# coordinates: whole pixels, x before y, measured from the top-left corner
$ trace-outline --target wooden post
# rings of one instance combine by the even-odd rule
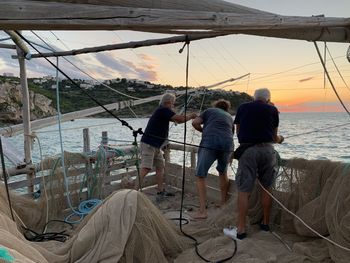
[[[90,152],[90,143],[89,130],[88,128],[84,128],[83,131],[83,152],[86,153]]]
[[[31,130],[30,115],[30,99],[27,80],[26,71],[26,67],[24,55],[23,51],[17,47],[17,52],[20,70],[20,78],[22,97],[22,113],[23,123],[24,139],[24,143],[25,163],[29,165],[32,164],[32,152],[31,154],[32,146]],[[27,173],[27,178],[29,182],[28,191],[29,194],[34,192],[34,173],[32,172]]]
[[[107,146],[108,142],[108,132],[106,131],[102,131],[102,137],[101,144],[105,146]]]
[[[90,148],[90,141],[89,130],[88,128],[84,128],[83,131],[83,151],[86,155],[87,154],[91,151]],[[91,175],[93,174],[92,167],[92,166],[89,159],[85,164],[85,170],[87,181],[86,179],[87,185],[85,186],[89,188],[87,189],[91,189],[92,185]],[[90,193],[88,190],[88,198],[92,198],[92,196],[89,196],[89,192]]]

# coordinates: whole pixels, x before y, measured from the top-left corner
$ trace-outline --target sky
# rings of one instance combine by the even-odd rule
[[[218,88],[243,92],[253,95],[255,88],[265,87],[270,88],[272,95],[272,100],[281,112],[310,111],[344,111],[337,99],[328,81],[324,81],[324,73],[314,46],[313,42],[241,35],[230,35],[216,38],[190,42],[189,85],[195,87],[206,86],[250,73],[250,75],[236,82],[220,86]],[[168,45],[104,52],[67,58],[84,71],[98,79],[108,79],[119,78],[138,79],[163,84],[169,84],[175,86],[185,86],[186,52],[179,53],[182,43]],[[57,50],[65,50],[156,38],[168,37],[170,35],[150,34],[127,31],[51,31],[36,31],[35,33]],[[323,14],[327,17],[350,17],[350,0],[295,0],[291,1],[275,0],[264,1],[258,0],[236,1],[230,0],[230,2],[274,13],[285,15],[310,16]],[[350,43],[326,43],[335,64],[327,53],[327,63],[329,71],[338,93],[346,106],[350,109],[350,64],[346,58],[346,53]],[[33,77],[56,74],[54,69],[42,59],[33,59],[27,62],[28,76]],[[12,53],[4,49],[0,49],[0,73],[11,72],[18,76],[18,64],[16,60],[11,59]],[[90,78],[65,61],[60,59],[60,67],[72,78]],[[29,31],[23,31],[24,35],[33,41],[45,45],[42,41]],[[318,43],[322,53],[324,52],[324,43]],[[0,39],[5,38],[6,34],[0,31]],[[342,74],[337,73],[337,67]]]

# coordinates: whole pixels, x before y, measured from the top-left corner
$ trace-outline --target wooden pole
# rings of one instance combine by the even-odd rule
[[[85,153],[89,153],[90,151],[90,143],[89,128],[84,128],[83,131],[83,152]]]
[[[31,58],[52,57],[70,56],[75,55],[93,53],[105,51],[116,50],[131,48],[137,48],[141,47],[158,45],[171,44],[180,42],[197,40],[209,38],[213,38],[219,36],[226,35],[224,34],[210,34],[202,34],[179,36],[171,37],[167,38],[146,40],[142,41],[135,41],[124,43],[110,45],[106,45],[88,48],[79,49],[67,51],[51,52],[31,55]],[[16,58],[16,55],[11,57]]]
[[[8,44],[4,44],[0,43],[0,48],[9,49],[16,49],[16,46],[14,45]]]
[[[108,132],[106,131],[102,131],[102,138],[101,143],[103,146],[107,146],[108,142]]]
[[[21,48],[17,48],[17,52],[20,70],[20,78],[22,97],[22,111],[23,125],[24,139],[24,143],[25,163],[28,165],[32,164],[32,140],[31,133],[30,110],[30,97],[28,87],[26,72],[26,66],[25,62],[24,53]],[[30,183],[28,189],[28,193],[34,193],[34,182],[33,184],[34,177],[34,173],[32,172],[27,173],[27,178]]]

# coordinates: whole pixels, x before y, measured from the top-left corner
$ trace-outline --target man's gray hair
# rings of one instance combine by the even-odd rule
[[[165,93],[162,97],[159,103],[159,105],[164,105],[165,102],[175,102],[175,95],[171,93]]]
[[[271,98],[271,94],[269,90],[270,89],[265,88],[262,88],[255,90],[254,96],[254,100],[264,100],[266,102],[270,100]]]

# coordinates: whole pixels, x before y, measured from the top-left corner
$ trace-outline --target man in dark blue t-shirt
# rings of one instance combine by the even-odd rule
[[[194,119],[197,115],[193,113],[185,115],[179,115],[174,112],[173,109],[175,101],[175,95],[167,93],[162,96],[159,107],[154,112],[150,118],[144,133],[141,139],[141,143],[140,147],[141,151],[141,160],[140,181],[141,185],[144,178],[151,170],[154,166],[156,169],[156,175],[158,187],[158,191],[157,195],[163,196],[167,194],[164,189],[163,181],[165,162],[161,148],[168,137],[169,127],[169,122],[183,123],[189,120]],[[140,188],[141,186],[136,187]]]
[[[281,136],[277,135],[279,122],[279,114],[277,109],[270,101],[270,91],[266,88],[255,90],[254,102],[245,103],[240,106],[237,111],[234,122],[236,126],[237,136],[241,148],[246,149],[240,154],[236,177],[236,181],[238,190],[238,224],[236,229],[224,229],[224,233],[238,239],[246,238],[245,223],[248,207],[248,198],[254,187],[256,177],[265,189],[269,192],[277,171],[276,169],[277,161],[274,149],[272,143],[281,143],[285,139]],[[269,217],[272,201],[270,195],[263,189],[262,196],[263,219],[260,223],[261,230],[269,231]]]

